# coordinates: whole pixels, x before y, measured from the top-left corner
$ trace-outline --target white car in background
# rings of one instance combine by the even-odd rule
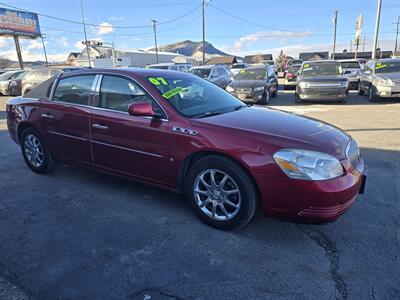
[[[269,65],[273,66],[274,72],[275,70],[275,74],[278,74],[278,68],[274,60],[264,60],[261,62],[265,65]]]
[[[352,89],[358,89],[359,82],[360,78],[361,69],[361,65],[359,61],[355,59],[351,59],[353,60],[340,60],[344,75],[348,78],[349,82],[349,88]]]
[[[240,71],[241,70],[246,68],[249,67],[249,64],[245,63],[235,63],[235,65],[234,63],[230,69],[230,72],[234,75],[232,76],[236,76]]]

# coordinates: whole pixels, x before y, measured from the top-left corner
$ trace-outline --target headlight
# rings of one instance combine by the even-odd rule
[[[15,81],[11,81],[9,84],[10,87],[17,86],[17,82]]]
[[[232,86],[227,86],[226,91],[230,92],[234,92],[234,88],[230,87]]]
[[[254,87],[253,91],[256,92],[264,91],[264,87],[262,86],[260,86],[255,88]]]
[[[309,88],[309,84],[305,82],[302,81],[298,83],[299,87],[302,88]]]
[[[376,81],[376,85],[384,86],[388,86],[389,87],[394,86],[394,82],[392,80],[388,79],[381,78],[377,78]]]
[[[296,149],[282,149],[275,153],[273,157],[275,161],[286,175],[291,178],[296,179],[310,180],[314,181],[331,179],[343,175],[344,172],[341,163],[334,157],[330,155],[319,152]]]

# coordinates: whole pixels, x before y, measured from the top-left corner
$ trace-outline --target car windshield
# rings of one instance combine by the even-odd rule
[[[400,72],[400,59],[399,61],[383,62],[378,62],[376,63],[375,72],[378,73],[395,73]]]
[[[23,79],[28,72],[24,72],[26,71],[22,72],[19,74],[17,74],[19,75],[14,78],[16,79]]]
[[[295,74],[297,74],[299,71],[301,66],[299,65],[297,66],[290,66],[288,70],[288,73]]]
[[[0,81],[5,80],[7,80],[11,78],[16,72],[14,71],[9,71],[7,72],[6,72],[0,75]]]
[[[341,63],[326,63],[323,62],[319,63],[305,63],[303,66],[301,75],[306,77],[324,75],[338,75],[342,74],[342,68],[340,64]]]
[[[167,100],[178,112],[187,117],[192,118],[199,118],[206,117],[218,114],[228,113],[241,108],[245,106],[244,103],[224,90],[210,82],[201,79],[195,76],[189,75],[184,76],[176,74],[169,74],[162,77],[147,77],[146,79],[157,89],[161,96]]]
[[[162,65],[158,66],[154,65],[155,66],[148,66],[145,68],[156,69],[161,69],[168,70],[168,66],[166,65]]]
[[[240,71],[236,78],[238,80],[264,80],[266,76],[266,70],[264,69],[245,69]]]
[[[232,69],[238,69],[245,68],[245,65],[241,64],[234,64],[232,67]]]
[[[291,60],[287,63],[289,63],[289,65],[297,64],[301,64],[303,62],[300,60]]]
[[[343,68],[353,68],[360,69],[360,65],[359,62],[341,62],[342,69]]]
[[[202,78],[207,78],[209,76],[211,69],[212,68],[193,68],[195,69],[191,69],[190,72],[191,73],[198,76]]]

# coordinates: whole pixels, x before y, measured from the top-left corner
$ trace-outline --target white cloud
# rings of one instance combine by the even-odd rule
[[[82,41],[78,40],[80,41],[76,41],[74,44],[74,46],[77,50],[82,51],[85,47],[82,43]]]
[[[289,39],[294,39],[301,40],[306,37],[312,36],[312,33],[308,31],[269,31],[267,32],[258,32],[242,36],[234,42],[233,46],[229,47],[223,47],[222,51],[231,52],[240,52],[244,51],[256,43],[263,42],[270,40],[274,40],[278,39],[281,43],[285,43]]]
[[[105,27],[98,27],[97,34],[100,35],[108,34],[114,31],[113,25],[111,23],[107,22],[103,22],[98,25],[100,26],[107,26]]]
[[[39,51],[35,50],[34,51],[26,50],[22,50],[22,57],[24,61],[44,61],[45,59],[43,51]],[[68,55],[67,51],[62,53],[52,54],[47,54],[48,60],[50,62],[64,62]],[[9,50],[2,54],[2,58],[3,57],[16,61],[18,60],[15,50]]]
[[[65,47],[69,47],[69,43],[68,38],[64,37],[59,37],[61,38],[56,38],[54,39],[56,43],[60,46]]]
[[[8,46],[8,42],[7,38],[3,37],[0,37],[0,46],[1,48],[6,47],[7,44]]]
[[[28,51],[30,49],[43,49],[43,45],[41,41],[42,40],[36,39],[30,41],[27,47]],[[44,43],[47,44],[47,42]]]

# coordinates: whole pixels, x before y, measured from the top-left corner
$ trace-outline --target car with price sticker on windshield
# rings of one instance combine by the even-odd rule
[[[259,66],[255,66],[249,67],[245,69],[240,70],[235,79],[227,86],[226,90],[233,95],[246,102],[250,102],[264,104],[268,104],[270,97],[276,97],[278,92],[278,80],[274,70],[272,66],[266,66],[263,65]]]
[[[31,170],[39,174],[51,172],[60,163],[76,165],[123,177],[185,195],[195,214],[205,223],[216,228],[226,230],[245,226],[260,209],[266,214],[294,219],[321,222],[335,220],[351,207],[359,193],[363,193],[366,179],[363,159],[355,139],[345,132],[324,122],[264,107],[249,106],[216,85],[189,73],[150,69],[87,69],[62,73],[38,86],[29,95],[9,99],[6,107],[7,125],[11,138],[20,146],[23,159]]]
[[[342,66],[340,62],[332,60],[319,60],[317,61],[307,61],[303,63],[298,76],[295,94],[295,102],[308,101],[332,101],[345,102],[349,92],[349,79],[344,74]]]

